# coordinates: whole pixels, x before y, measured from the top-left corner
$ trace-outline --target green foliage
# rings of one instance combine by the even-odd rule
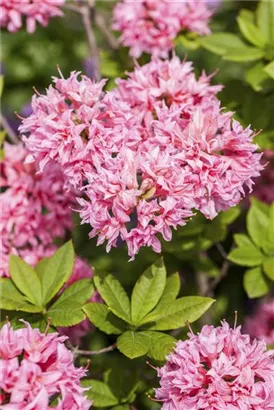
[[[257,201],[253,201],[247,215],[247,229],[248,235],[240,234],[233,235],[237,247],[228,254],[228,259],[236,264],[253,268],[246,271],[244,275],[244,287],[247,293],[250,298],[255,298],[263,296],[268,292],[269,287],[264,274],[271,280],[274,281],[274,245],[273,241],[274,235],[274,203],[270,207]]]
[[[85,279],[74,282],[64,290],[56,300],[56,296],[70,276],[74,265],[74,252],[71,241],[64,245],[50,258],[42,260],[34,269],[27,264],[20,258],[14,255],[10,255],[10,265],[9,269],[11,278],[0,279],[0,289],[1,295],[0,308],[9,311],[18,311],[38,314],[37,321],[42,325],[46,322],[47,318],[51,318],[51,325],[56,326],[71,326],[80,322],[86,318],[85,314],[82,308],[87,302],[93,294],[94,290],[93,282],[89,279]]]
[[[187,321],[192,322],[198,319],[212,304],[214,300],[204,297],[183,297],[176,300],[180,287],[180,280],[178,274],[174,274],[166,279],[166,269],[162,258],[147,269],[139,278],[132,291],[131,300],[122,286],[113,275],[100,272],[95,273],[94,283],[107,306],[93,303],[85,305],[83,309],[87,316],[99,329],[108,334],[121,334],[117,340],[117,347],[123,354],[132,359],[146,354],[156,360],[163,360],[173,344],[175,339],[169,335],[157,332],[174,329],[185,326]]]

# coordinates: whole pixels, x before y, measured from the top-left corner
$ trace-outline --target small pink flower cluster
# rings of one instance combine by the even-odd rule
[[[86,336],[90,332],[92,328],[91,322],[87,318],[80,323],[76,325],[68,327],[62,327],[58,328],[58,332],[62,335],[68,336],[70,340],[73,345],[80,345],[82,337]],[[73,272],[66,284],[60,293],[67,287],[73,283],[82,279],[89,279],[93,277],[93,270],[85,260],[76,257]],[[100,302],[102,301],[97,291],[95,291],[90,300],[90,302]]]
[[[0,17],[0,26],[7,28],[11,32],[16,32],[22,27],[23,21],[26,18],[26,25],[28,33],[32,33],[35,31],[37,22],[45,27],[51,18],[57,16],[62,16],[63,14],[60,8],[66,0],[0,0],[0,6],[1,10]]]
[[[262,160],[263,159],[266,164],[265,168],[261,174],[260,178],[254,181],[256,183],[253,195],[263,202],[270,204],[274,201],[274,151],[269,149],[264,151]]]
[[[202,35],[210,33],[208,25],[210,19],[212,15],[212,10],[204,0],[193,0],[189,1],[183,0],[123,0],[117,4],[114,10],[114,19],[113,28],[122,33],[120,40],[123,45],[129,47],[131,55],[138,58],[144,52],[152,54],[155,56],[167,57],[168,53],[174,46],[173,41],[182,30],[192,31]]]
[[[82,368],[76,368],[73,363],[73,353],[65,347],[64,342],[67,338],[64,336],[58,336],[58,333],[43,334],[37,329],[32,329],[28,323],[24,321],[26,328],[13,330],[9,322],[0,329],[0,385],[1,389],[0,400],[1,409],[10,410],[36,409],[43,410],[53,409],[58,410],[88,410],[92,404],[84,395],[85,390],[80,385],[80,379],[85,376],[86,370]],[[55,397],[59,397],[54,407],[49,407]]]
[[[213,218],[221,211],[236,205],[245,194],[245,187],[252,191],[252,178],[259,176],[261,154],[255,153],[257,147],[252,142],[253,133],[249,128],[243,129],[239,122],[232,120],[232,113],[223,111],[215,94],[223,87],[210,85],[210,78],[204,73],[196,80],[191,63],[180,61],[178,57],[173,57],[171,61],[154,60],[142,67],[137,66],[127,79],[117,81],[117,88],[108,93],[102,93],[103,82],[95,83],[83,75],[79,82],[76,73],[72,73],[69,79],[54,79],[55,87],[50,87],[45,96],[33,96],[33,114],[22,122],[21,131],[28,134],[23,139],[42,170],[48,161],[54,160],[60,164],[71,185],[84,191],[84,196],[78,200],[82,208],[80,212],[83,222],[92,225],[91,237],[98,236],[98,245],[108,240],[107,251],[116,246],[119,238],[126,241],[132,259],[142,246],[151,246],[155,252],[161,252],[161,244],[157,235],[161,234],[166,241],[171,240],[173,228],[184,225],[194,209],[200,210],[206,217]]]
[[[212,410],[272,410],[274,403],[274,351],[266,351],[266,346],[264,342],[255,340],[251,342],[249,336],[241,334],[240,327],[234,329],[230,328],[228,324],[224,322],[221,327],[204,326],[198,335],[190,334],[188,341],[179,341],[174,351],[167,358],[166,364],[158,370],[161,388],[156,389],[156,398],[163,403],[162,410],[169,410],[181,409],[188,410],[199,410],[203,409]]]
[[[30,264],[34,265],[43,257],[51,256],[54,251],[53,238],[64,238],[67,229],[72,229],[72,215],[71,206],[75,202],[72,194],[64,190],[64,177],[59,165],[53,162],[47,164],[44,174],[38,174],[36,164],[26,164],[27,151],[22,144],[12,145],[5,143],[4,148],[5,156],[1,164],[1,172],[0,185],[2,189],[0,196],[1,204],[0,226],[1,242],[1,261],[0,276],[9,276],[8,269],[9,253],[17,254]]]
[[[249,334],[252,338],[256,338],[260,340],[264,340],[268,344],[274,344],[274,299],[267,302],[260,304],[257,309],[254,315],[247,318],[244,328],[245,332]]]

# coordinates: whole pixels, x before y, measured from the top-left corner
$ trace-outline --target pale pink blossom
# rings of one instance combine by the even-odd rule
[[[274,406],[274,351],[267,351],[264,342],[255,340],[251,342],[248,335],[241,334],[241,327],[232,328],[224,321],[220,327],[204,326],[197,336],[191,333],[188,340],[178,342],[174,350],[167,358],[166,364],[157,371],[160,378],[160,387],[156,389],[156,398],[162,402],[162,410],[176,410],[180,409],[189,410],[272,410]]]
[[[20,255],[27,263],[34,265],[43,257],[50,256],[54,250],[53,242],[54,238],[64,238],[67,230],[71,230],[73,224],[71,207],[74,203],[74,198],[72,194],[64,190],[64,176],[57,163],[48,163],[43,174],[38,173],[38,169],[35,163],[31,164],[24,163],[28,153],[22,144],[12,145],[5,143],[4,148],[5,157],[1,163],[1,174],[0,185],[4,191],[0,194],[1,204],[0,226],[1,240],[0,246],[1,260],[0,276],[9,276],[8,269],[9,253]]]
[[[155,56],[167,57],[169,51],[175,47],[174,40],[181,31],[192,31],[202,35],[209,34],[210,30],[208,26],[212,14],[212,10],[206,2],[202,0],[175,0],[122,0],[114,7],[114,17],[113,28],[121,32],[120,42],[125,46],[129,47],[131,55],[138,58],[144,52],[152,54]]]
[[[32,329],[28,323],[24,322],[26,327],[21,329],[13,330],[10,323],[5,324],[0,331],[0,351],[1,355],[0,366],[0,386],[1,390],[0,409],[17,410],[48,410],[52,400],[57,394],[58,402],[56,409],[88,410],[92,404],[84,395],[85,390],[80,385],[80,379],[85,376],[86,370],[82,368],[76,368],[73,363],[73,354],[65,347],[64,342],[67,338],[64,336],[59,336],[58,333],[43,334],[37,329]]]
[[[47,26],[50,19],[57,16],[63,16],[63,13],[60,8],[64,4],[65,0],[0,0],[0,26],[7,29],[11,32],[17,32],[22,26],[25,19],[26,23],[27,32],[32,33],[35,31],[37,22],[44,27]]]
[[[263,340],[268,344],[274,344],[274,299],[269,300],[269,301],[261,303],[257,308],[255,312],[252,316],[247,317],[246,321],[244,325],[244,329],[246,333],[250,334],[251,337],[256,339]]]

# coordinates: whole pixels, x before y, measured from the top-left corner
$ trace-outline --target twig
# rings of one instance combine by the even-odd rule
[[[3,128],[6,132],[9,138],[14,144],[18,144],[20,141],[20,140],[14,131],[13,131],[5,117],[1,114],[0,117],[0,122]]]
[[[82,19],[86,32],[87,37],[89,45],[90,55],[93,61],[94,67],[95,76],[95,80],[99,80],[100,78],[100,73],[99,64],[100,58],[99,51],[97,47],[96,40],[92,26],[91,19],[91,10],[90,5],[86,5],[81,7],[81,11]],[[92,9],[93,11],[94,13],[94,9]]]
[[[117,346],[116,343],[114,344],[109,346],[102,349],[96,351],[84,350],[78,349],[78,347],[75,347],[70,344],[68,345],[75,355],[90,356],[98,355],[101,354],[105,353],[110,352],[116,349]]]
[[[96,12],[95,18],[95,22],[97,26],[103,34],[111,47],[112,48],[115,50],[119,49],[119,43],[115,37],[108,28],[104,18],[103,16],[97,13]]]
[[[220,242],[217,242],[216,245],[217,248],[223,258],[225,259],[227,258],[227,254],[223,246]]]
[[[214,291],[219,284],[227,275],[229,270],[230,264],[230,262],[226,260],[225,260],[223,264],[219,275],[210,283],[209,284],[206,290],[202,295],[205,296],[213,296],[211,295],[215,292]]]

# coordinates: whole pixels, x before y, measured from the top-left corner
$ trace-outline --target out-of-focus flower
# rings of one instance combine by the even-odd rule
[[[1,261],[0,276],[9,276],[8,269],[8,259],[10,253],[17,254],[23,258],[27,263],[34,265],[43,257],[49,256],[54,252],[53,240],[58,237],[63,238],[67,230],[72,230],[72,213],[71,206],[75,203],[74,196],[64,190],[64,176],[58,164],[49,161],[42,175],[38,171],[36,164],[26,164],[27,151],[22,144],[12,145],[5,143],[4,148],[5,156],[1,164],[1,172],[0,185],[3,191],[0,195],[1,205],[0,225],[1,241]]]
[[[38,23],[45,27],[52,17],[63,16],[63,13],[60,8],[64,4],[65,0],[0,0],[0,6],[1,10],[0,17],[0,26],[6,28],[11,32],[17,32],[22,26],[25,19],[26,21],[26,28],[29,33],[33,33],[36,28],[36,24]]]
[[[73,345],[79,345],[81,341],[82,337],[86,336],[90,332],[92,328],[90,321],[86,318],[85,320],[78,324],[73,326],[67,327],[63,327],[57,328],[60,334],[68,336],[70,340]],[[75,263],[72,275],[71,275],[63,289],[60,293],[68,286],[77,281],[84,279],[91,279],[93,276],[93,270],[86,261],[78,257],[75,259]],[[96,290],[89,301],[92,302],[101,302],[102,300]]]
[[[262,201],[271,204],[274,200],[274,151],[269,149],[264,151],[262,159],[264,163],[266,163],[265,169],[262,172],[260,177],[254,181],[255,185],[253,195]]]
[[[182,63],[176,56],[170,61],[155,60],[142,67],[137,66],[127,80],[117,80],[118,88],[106,94],[102,92],[103,83],[94,83],[85,76],[78,82],[76,73],[72,73],[69,79],[54,79],[55,86],[48,89],[46,96],[35,96],[33,100],[33,114],[22,122],[21,130],[29,135],[23,138],[32,155],[37,161],[41,170],[50,159],[59,163],[72,185],[84,191],[84,196],[78,199],[82,221],[92,226],[91,237],[98,236],[98,245],[108,240],[107,251],[116,246],[119,238],[127,243],[132,259],[142,246],[151,246],[156,253],[161,251],[159,233],[168,242],[172,237],[172,229],[184,225],[194,209],[200,210],[207,218],[214,218],[219,211],[227,209],[237,204],[245,194],[244,187],[252,190],[252,178],[259,176],[261,154],[256,154],[256,145],[252,144],[253,132],[248,128],[244,130],[237,121],[232,120],[232,113],[224,113],[215,94],[223,87],[210,85],[210,78],[204,73],[196,80],[191,63]]]
[[[205,0],[175,0],[123,0],[118,3],[114,9],[114,19],[113,28],[122,33],[120,40],[123,45],[129,47],[131,55],[138,58],[143,52],[153,54],[154,56],[167,57],[169,52],[174,46],[173,41],[182,30],[192,31],[202,35],[210,33],[208,24],[213,13]]]
[[[268,344],[274,344],[274,299],[270,300],[270,301],[260,304],[255,312],[253,316],[248,317],[244,325],[244,329],[246,333],[250,334],[251,337],[256,339],[263,340]]]
[[[273,408],[274,398],[274,351],[267,351],[265,342],[255,340],[251,342],[249,336],[241,334],[241,327],[233,329],[224,321],[220,327],[204,326],[198,335],[189,334],[189,340],[178,342],[174,350],[167,358],[166,364],[157,371],[160,378],[160,388],[156,388],[156,398],[163,403],[162,410],[175,410],[179,409],[190,410],[210,409],[215,410],[249,410],[269,410]]]
[[[85,376],[86,370],[82,368],[76,368],[73,363],[73,355],[71,351],[67,349],[63,342],[68,338],[57,333],[45,334],[40,333],[39,329],[32,329],[28,323],[24,321],[26,328],[13,330],[10,323],[5,324],[0,331],[0,377],[1,397],[0,399],[1,409],[9,410],[34,409],[47,410],[49,407],[53,398],[59,394],[58,406],[49,408],[61,409],[88,410],[92,404],[84,395],[85,390],[80,385],[80,379]]]

